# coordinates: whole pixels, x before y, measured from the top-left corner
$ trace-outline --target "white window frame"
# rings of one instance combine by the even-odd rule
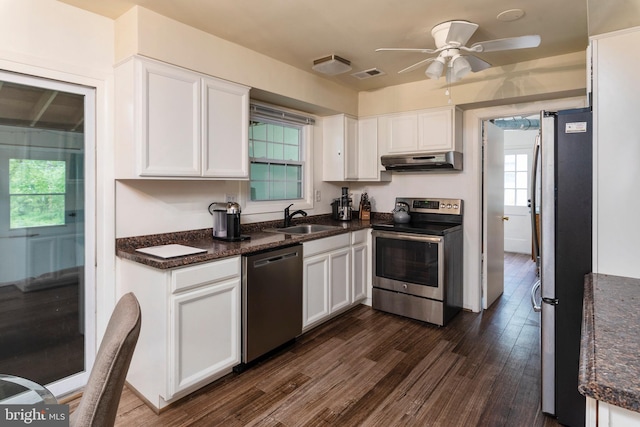
[[[239,201],[242,207],[242,214],[248,214],[269,213],[280,212],[293,203],[292,210],[303,209],[313,209],[314,205],[313,192],[313,180],[314,175],[312,158],[311,154],[313,151],[313,132],[315,124],[310,124],[301,126],[301,139],[303,158],[303,199],[276,200],[252,201],[250,195],[250,180],[242,183],[240,187]],[[292,110],[293,114],[300,114]]]
[[[518,148],[506,148],[504,154],[504,158],[508,155],[527,155],[527,184],[526,191],[528,196],[530,192],[530,187],[531,183],[529,181],[530,171],[532,162],[530,149]],[[516,205],[506,204],[506,197],[504,205],[507,208],[520,208],[527,207],[527,204],[523,205]],[[507,189],[505,185],[503,191]],[[507,188],[512,189],[511,187]]]

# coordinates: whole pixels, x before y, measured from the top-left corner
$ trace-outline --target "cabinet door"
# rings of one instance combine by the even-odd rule
[[[358,150],[357,143],[358,121],[352,118],[341,114],[323,118],[323,180],[328,181],[343,181],[349,179],[357,179],[358,175]]]
[[[197,74],[171,66],[154,62],[141,61],[137,63],[141,89],[140,107],[141,115],[139,126],[139,174],[143,176],[199,176],[201,172],[200,157],[201,138],[200,129],[201,112],[200,101],[200,78]]]
[[[315,256],[306,258],[303,263],[303,328],[308,326],[326,317],[330,314],[329,303],[329,256],[325,254]]]
[[[368,247],[366,243],[362,244],[354,245],[351,250],[352,252],[352,301],[355,302],[366,299],[367,275],[369,252]]]
[[[344,248],[330,253],[330,312],[332,313],[350,305],[352,296],[351,285],[351,277],[350,262],[351,248]]]
[[[203,175],[207,177],[234,178],[249,178],[248,159],[249,91],[246,87],[215,79],[208,78],[203,80]]]
[[[416,113],[408,113],[388,117],[387,128],[387,152],[392,153],[413,152],[417,150],[418,146],[418,125],[417,121],[418,117]]]
[[[230,371],[231,368],[240,362],[240,277],[171,296],[170,330],[169,349],[170,349],[168,394],[165,398],[170,399],[178,392],[203,385]]]
[[[358,178],[362,180],[378,180],[379,175],[378,136],[378,122],[377,118],[359,119],[358,126]]]
[[[429,111],[418,114],[418,151],[448,151],[454,149],[453,138],[453,109],[445,109],[443,110]]]
[[[359,159],[360,153],[358,147],[358,120],[349,117],[345,117],[344,124],[344,134],[346,154],[345,165],[345,179],[359,179]]]

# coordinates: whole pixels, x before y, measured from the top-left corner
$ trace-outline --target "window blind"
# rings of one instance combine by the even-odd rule
[[[290,124],[305,125],[312,125],[316,122],[313,117],[295,113],[263,105],[250,103],[250,120],[274,120]]]

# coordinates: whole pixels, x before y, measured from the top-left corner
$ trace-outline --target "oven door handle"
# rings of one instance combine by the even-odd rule
[[[407,240],[423,242],[438,243],[442,243],[444,237],[440,236],[426,235],[410,233],[396,232],[391,232],[374,230],[371,237],[378,237],[394,239],[399,240]]]

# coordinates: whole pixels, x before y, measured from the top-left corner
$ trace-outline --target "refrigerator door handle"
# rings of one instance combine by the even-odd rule
[[[531,209],[531,217],[532,239],[534,254],[537,267],[540,268],[540,243],[538,239],[538,224],[536,220],[536,212],[538,209],[536,195],[536,191],[538,178],[537,173],[538,167],[538,163],[540,159],[540,154],[541,136],[539,132],[536,136],[534,147],[532,167],[531,176],[529,206]]]
[[[540,289],[541,285],[541,281],[537,280],[533,286],[531,290],[531,303],[534,311],[537,312],[541,312],[542,308],[541,304],[542,302],[538,303],[536,299],[536,295],[537,293]]]

